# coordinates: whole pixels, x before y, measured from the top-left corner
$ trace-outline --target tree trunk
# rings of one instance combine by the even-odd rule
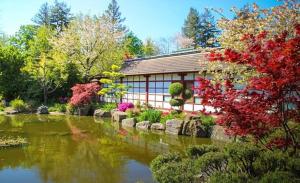
[[[43,89],[44,101],[44,105],[47,105],[47,98],[48,92],[47,87],[44,87]]]

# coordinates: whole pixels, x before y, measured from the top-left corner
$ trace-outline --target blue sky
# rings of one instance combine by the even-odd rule
[[[189,11],[190,7],[194,7],[200,12],[205,8],[222,8],[226,16],[231,17],[230,8],[234,6],[241,7],[246,4],[255,2],[262,7],[270,7],[280,4],[275,0],[198,0],[118,0],[122,14],[126,19],[125,23],[137,36],[143,40],[149,37],[156,39],[173,36],[178,32],[180,32],[185,19]],[[41,5],[45,2],[51,3],[55,0],[0,0],[0,30],[5,33],[11,35],[15,33],[21,25],[28,24],[32,24],[31,19],[37,12]],[[64,0],[67,4],[71,6],[71,10],[73,14],[83,13],[92,14],[102,14],[109,4],[110,0]]]

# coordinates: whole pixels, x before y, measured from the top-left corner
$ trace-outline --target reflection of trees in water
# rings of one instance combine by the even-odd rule
[[[24,136],[28,138],[30,144],[27,147],[21,148],[10,149],[0,152],[0,169],[6,167],[11,167],[36,168],[40,173],[41,178],[44,182],[48,182],[52,181],[56,183],[77,182],[82,182],[86,183],[95,182],[124,182],[127,170],[125,168],[128,160],[132,159],[147,166],[151,160],[158,154],[167,150],[178,149],[182,149],[193,143],[200,143],[195,138],[179,137],[162,134],[156,134],[121,128],[118,123],[114,123],[106,122],[99,124],[94,123],[93,118],[89,117],[61,116],[56,116],[16,115],[14,118],[10,117],[5,119],[0,125],[0,131],[4,126],[8,129],[14,128],[24,132]],[[14,127],[10,124],[12,120],[23,122],[23,126]]]
[[[30,146],[25,149],[26,159],[30,165],[38,168],[41,176],[43,178],[44,182],[53,181],[57,183],[73,182],[74,179],[77,182],[118,182],[122,180],[123,165],[126,164],[118,151],[112,151],[113,149],[106,146],[108,143],[112,146],[116,146],[115,142],[108,138],[101,140],[106,142],[104,146],[101,142],[91,137],[87,137],[83,138],[79,141],[72,140],[72,137],[51,136],[49,137],[42,137],[33,139]],[[77,128],[71,123],[72,128]]]

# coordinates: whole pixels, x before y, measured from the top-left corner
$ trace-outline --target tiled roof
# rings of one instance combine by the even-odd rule
[[[127,75],[132,75],[151,74],[166,73],[189,72],[195,72],[199,71],[204,68],[207,62],[206,56],[207,52],[192,51],[194,52],[177,53],[169,55],[153,57],[133,60],[125,61],[121,72]]]

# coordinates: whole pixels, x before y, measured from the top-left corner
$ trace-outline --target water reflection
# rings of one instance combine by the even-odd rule
[[[110,123],[110,120],[96,121],[91,117],[58,116],[44,115],[17,115],[15,116],[0,116],[0,136],[21,136],[27,138],[30,144],[25,147],[0,150],[0,182],[18,182],[20,176],[24,182],[66,183],[70,182],[79,183],[93,183],[97,182],[101,183],[132,182],[153,182],[152,176],[148,166],[151,160],[156,156],[161,153],[169,151],[181,151],[188,146],[192,144],[209,143],[207,139],[201,139],[185,137],[181,137],[137,131],[133,129],[124,129],[118,124],[114,123]]]

